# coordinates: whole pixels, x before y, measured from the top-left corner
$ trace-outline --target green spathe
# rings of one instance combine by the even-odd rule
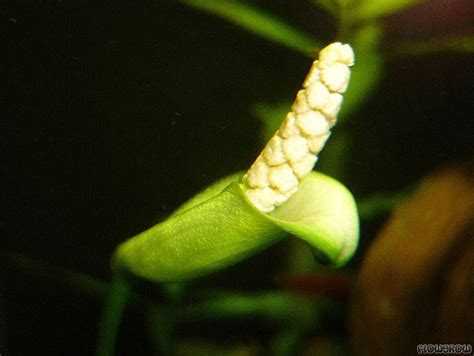
[[[302,181],[298,191],[287,202],[270,214],[265,214],[259,211],[247,200],[239,183],[243,173],[234,174],[215,183],[184,204],[166,220],[120,245],[115,256],[115,262],[117,267],[126,269],[140,277],[158,282],[171,282],[187,280],[215,272],[238,262],[273,244],[289,234],[302,239],[311,245],[317,254],[337,266],[341,266],[351,258],[357,246],[359,233],[357,209],[351,193],[339,182],[320,173],[313,172]]]

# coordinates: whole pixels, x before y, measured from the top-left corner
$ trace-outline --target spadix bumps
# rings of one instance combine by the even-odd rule
[[[243,182],[246,188],[245,192],[249,200],[260,210],[264,212],[270,212],[283,203],[297,191],[299,183],[312,169],[317,160],[317,156],[324,145],[330,134],[330,129],[335,123],[337,114],[342,103],[342,93],[346,91],[351,73],[349,67],[353,65],[354,59],[352,48],[348,45],[336,42],[321,50],[319,57],[313,64],[303,84],[303,88],[298,93],[290,111],[285,118],[281,126],[243,178]]]

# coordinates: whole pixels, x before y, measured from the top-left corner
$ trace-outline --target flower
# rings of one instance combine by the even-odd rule
[[[243,260],[289,235],[302,239],[312,246],[317,257],[336,266],[341,266],[351,258],[357,246],[359,233],[357,208],[351,193],[339,182],[320,173],[311,172],[320,151],[329,135],[329,129],[333,125],[342,100],[341,93],[346,89],[350,74],[348,67],[354,62],[351,46],[333,43],[321,51],[297,96],[295,103],[276,134],[269,142],[247,173],[238,172],[213,184],[177,209],[169,218],[121,244],[114,255],[114,266],[155,282],[173,282],[187,280],[215,272]]]

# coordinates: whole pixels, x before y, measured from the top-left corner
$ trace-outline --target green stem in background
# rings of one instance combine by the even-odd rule
[[[309,334],[309,327],[306,325],[293,325],[285,328],[278,332],[271,342],[271,346],[272,354],[276,356],[291,356],[300,353],[305,341],[305,337]]]
[[[177,307],[173,304],[167,304],[149,303],[145,311],[145,318],[146,318],[148,338],[152,343],[155,349],[159,355],[175,355],[175,336],[179,327],[179,322],[176,317],[176,311]]]
[[[202,292],[196,291],[193,295],[200,296],[201,301],[184,307],[177,311],[177,319],[183,322],[192,322],[206,320],[244,318],[250,318],[259,317],[266,319],[280,321],[282,325],[290,323],[296,320],[300,323],[310,323],[315,326],[319,323],[319,319],[314,317],[324,308],[329,308],[335,304],[324,299],[316,300],[296,293],[277,291],[272,291],[253,294],[247,294],[235,292],[218,292],[206,291]]]
[[[344,310],[341,302],[325,297],[313,297],[291,292],[269,292],[257,293],[252,295],[232,292],[208,292],[200,293],[196,290],[194,294],[204,300],[192,305],[187,306],[178,311],[177,316],[181,322],[188,322],[208,320],[242,319],[260,317],[266,320],[278,321],[279,329],[270,345],[273,355],[282,356],[296,355],[302,346],[307,335],[322,328],[321,320],[325,320],[328,315],[336,316],[338,320],[344,320],[340,310]]]
[[[363,199],[358,203],[358,207],[360,218],[364,220],[369,220],[382,215],[390,213],[403,199],[407,197],[409,193],[413,188],[410,186],[397,193],[377,193],[367,198]]]
[[[95,299],[101,300],[106,299],[106,304],[99,328],[99,345],[97,354],[101,356],[113,355],[116,335],[120,322],[122,314],[130,295],[130,282],[124,279],[122,275],[116,274],[111,285],[106,282],[87,275],[83,273],[59,267],[43,261],[32,259],[16,253],[4,251],[0,251],[0,265],[6,269],[13,270],[25,274],[43,282],[62,285],[67,289],[76,291]]]
[[[404,11],[409,8],[427,1],[428,0],[338,0],[341,1],[352,1],[353,7],[351,13],[352,21],[360,23],[364,23],[372,22],[387,16]]]
[[[426,40],[411,41],[396,43],[391,46],[391,55],[395,57],[400,57],[404,58],[409,56],[430,55],[441,53],[474,53],[474,35],[466,35],[464,36],[449,36],[438,38],[433,38]]]
[[[59,267],[44,261],[33,259],[14,252],[4,251],[0,251],[0,266],[4,269],[8,269],[19,272],[32,277],[42,282],[63,285],[66,289],[80,292],[92,298],[102,300],[107,296],[109,289],[109,283],[80,272]]]
[[[336,38],[341,41],[349,41],[352,34],[351,33],[350,10],[349,12],[350,0],[340,0],[336,2],[338,6],[338,11],[336,17],[338,21],[338,25],[337,34]]]
[[[339,12],[339,7],[335,0],[312,0],[313,3],[317,6],[324,10],[329,14],[336,18],[338,16]]]
[[[105,302],[101,319],[99,323],[98,343],[96,355],[99,356],[111,356],[115,354],[116,341],[123,314],[131,295],[133,286],[131,280],[118,269],[114,274],[110,290]]]
[[[275,351],[279,350],[279,354],[284,355],[286,350],[292,349],[292,345],[298,345],[301,337],[306,333],[319,327],[321,313],[333,314],[341,308],[339,302],[325,298],[309,298],[297,293],[274,291],[251,295],[226,291],[192,290],[192,295],[200,301],[177,309],[169,305],[165,306],[132,291],[131,282],[121,275],[116,275],[112,284],[73,270],[69,270],[41,261],[29,258],[13,252],[0,251],[0,265],[4,271],[12,270],[32,277],[46,284],[56,284],[99,300],[107,299],[105,311],[100,324],[100,345],[97,355],[112,355],[122,315],[128,301],[133,304],[144,306],[148,310],[147,314],[153,321],[151,327],[155,340],[159,341],[158,350],[170,350],[169,340],[172,336],[173,331],[179,324],[207,320],[237,319],[258,317],[264,320],[273,320],[282,326],[272,346]],[[294,326],[295,322],[304,327],[300,328]],[[156,335],[161,336],[160,340],[156,340]]]

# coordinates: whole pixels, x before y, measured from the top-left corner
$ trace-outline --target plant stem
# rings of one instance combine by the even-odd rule
[[[272,353],[276,356],[290,356],[298,354],[301,352],[301,349],[304,344],[305,338],[311,329],[311,325],[306,325],[302,324],[304,325],[286,327],[278,333],[274,338],[271,344]]]
[[[376,193],[366,198],[359,201],[358,206],[359,214],[361,219],[365,220],[369,220],[385,214],[389,213],[408,196],[412,189],[411,185],[398,192],[393,193]]]
[[[177,319],[181,322],[192,322],[206,320],[220,320],[237,318],[240,319],[256,317],[280,322],[284,325],[296,320],[301,324],[311,321],[315,325],[320,320],[315,320],[314,316],[321,312],[322,308],[327,306],[323,299],[315,300],[299,294],[290,292],[275,291],[263,292],[255,294],[250,294],[230,292],[226,292],[202,293],[201,296],[204,300],[190,305],[185,306],[176,312]],[[199,291],[193,295],[199,295]]]
[[[98,328],[98,341],[96,355],[99,356],[111,356],[115,354],[115,349],[117,337],[124,311],[128,303],[132,290],[132,284],[129,278],[124,273],[119,270],[115,270],[110,290],[104,305],[103,312]]]
[[[107,295],[109,288],[109,283],[80,272],[59,267],[44,261],[37,260],[14,252],[0,250],[0,267],[20,272],[32,277],[43,282],[51,283],[52,282],[64,286],[68,289],[80,292],[90,297],[102,300]]]

